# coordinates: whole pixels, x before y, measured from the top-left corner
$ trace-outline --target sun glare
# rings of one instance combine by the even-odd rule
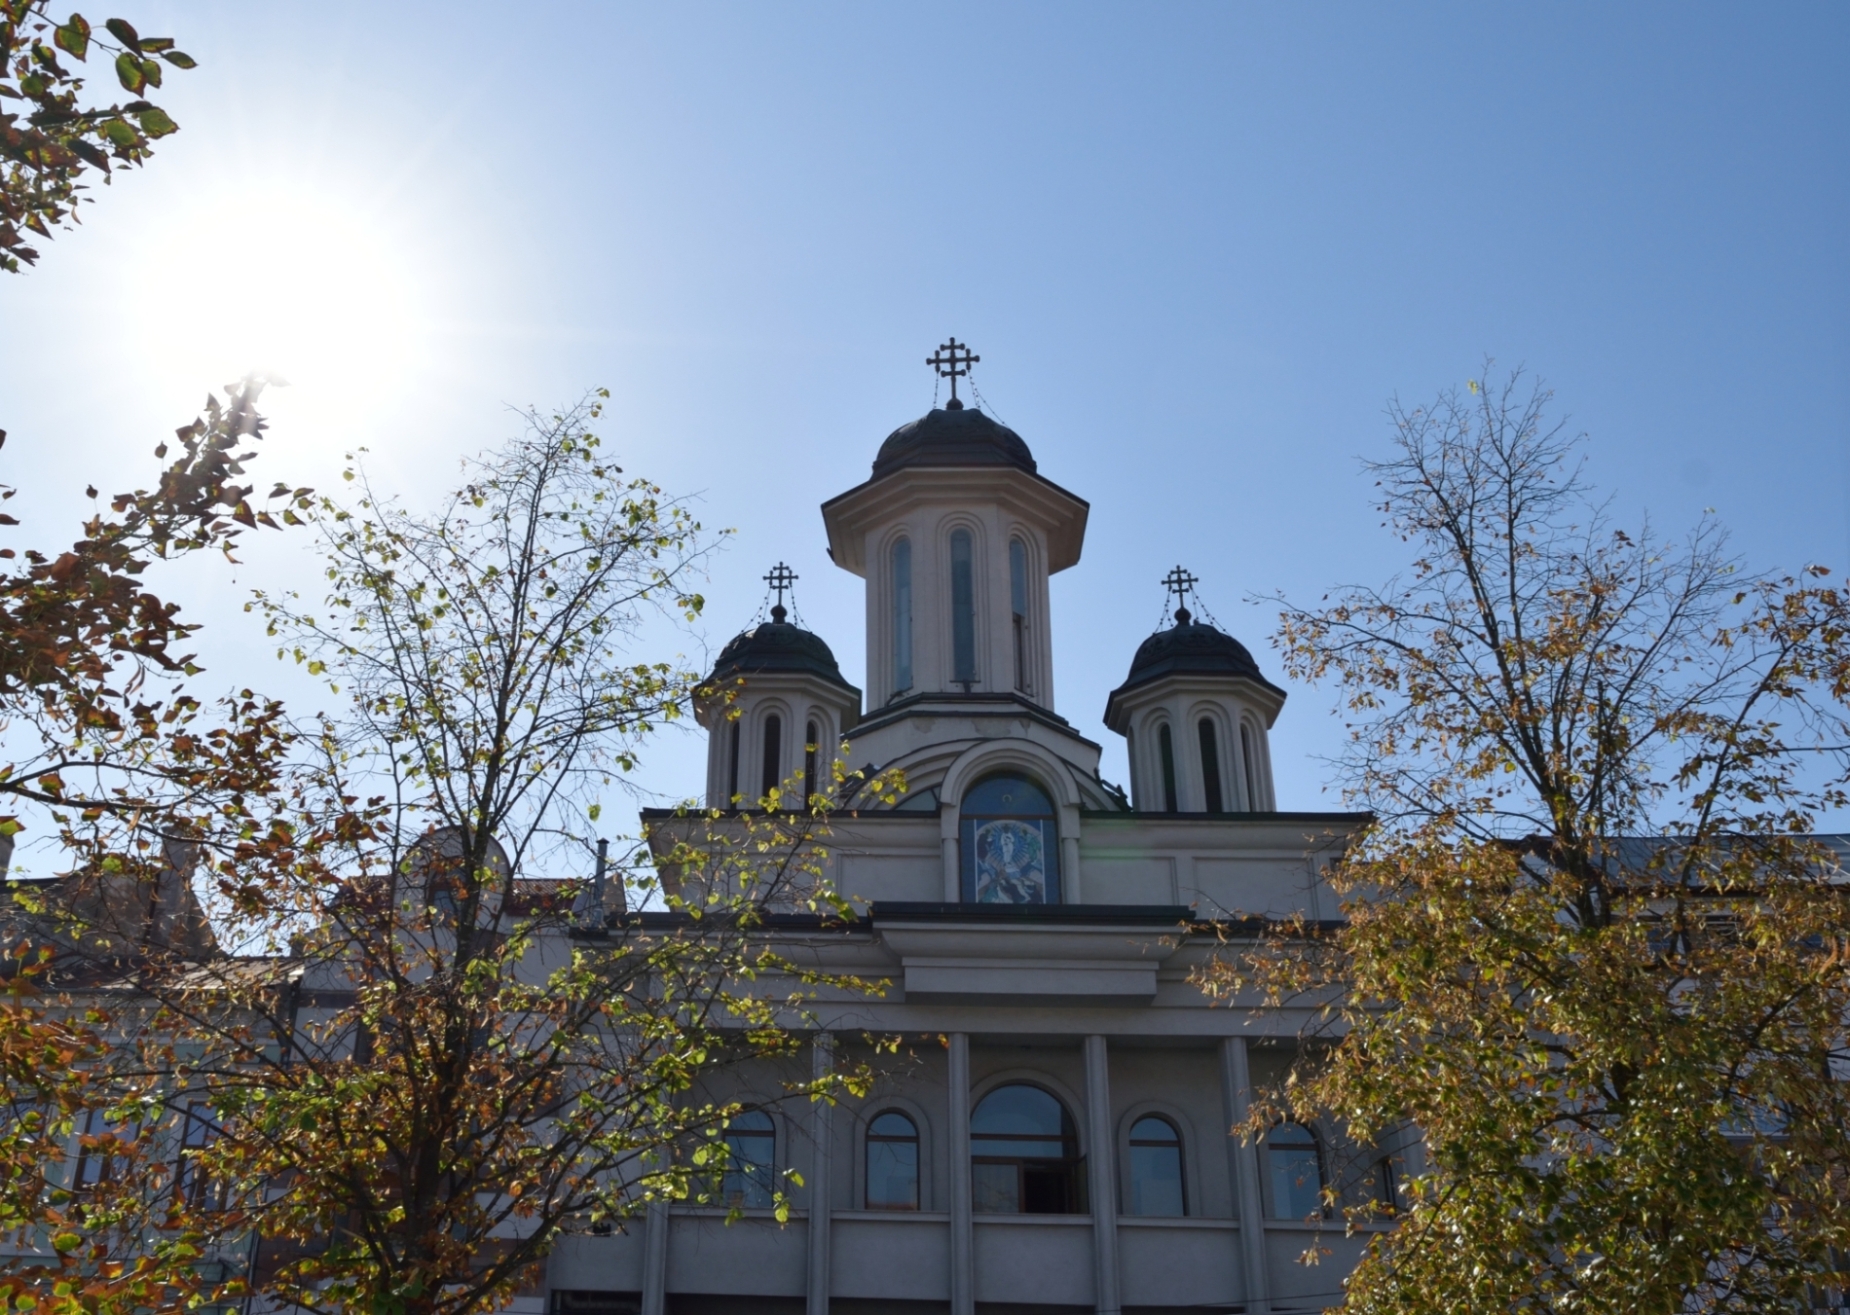
[[[412,364],[418,350],[413,271],[384,223],[362,212],[298,193],[247,194],[193,213],[157,263],[156,304],[164,309],[159,351],[167,368],[220,383],[255,372],[289,382],[294,402],[318,411],[364,403]]]

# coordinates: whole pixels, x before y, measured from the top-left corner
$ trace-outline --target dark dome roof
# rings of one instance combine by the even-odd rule
[[[980,411],[963,407],[960,402],[953,402],[949,407],[931,410],[928,414],[895,430],[883,443],[873,463],[873,478],[879,478],[906,467],[927,466],[1007,465],[1035,473],[1037,465],[1026,443],[1014,432]]]
[[[1194,621],[1183,609],[1175,626],[1152,634],[1138,648],[1125,681],[1112,696],[1174,674],[1243,677],[1270,687],[1248,649],[1235,638],[1210,625]]]
[[[772,620],[740,633],[725,645],[709,678],[709,683],[737,676],[768,672],[816,675],[849,690],[856,690],[844,678],[830,649],[820,637],[797,626],[778,620]]]

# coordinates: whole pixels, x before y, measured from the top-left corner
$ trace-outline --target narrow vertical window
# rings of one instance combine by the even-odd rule
[[[1129,1213],[1135,1216],[1177,1217],[1186,1214],[1180,1135],[1165,1118],[1151,1116],[1138,1120],[1131,1130],[1129,1142]]]
[[[976,681],[976,645],[974,615],[973,548],[972,537],[968,530],[958,529],[951,534],[950,545],[953,658],[953,680],[967,688]]]
[[[763,725],[762,776],[763,783],[761,794],[767,796],[779,787],[781,779],[781,718],[774,713],[765,718]]]
[[[776,1186],[775,1157],[775,1127],[769,1116],[760,1111],[747,1111],[735,1116],[723,1136],[728,1161],[722,1179],[722,1192],[725,1204],[745,1208],[764,1208],[773,1206]]]
[[[1247,811],[1260,811],[1259,783],[1255,771],[1255,760],[1250,727],[1242,722],[1240,729],[1240,743],[1245,783],[1246,805]]]
[[[908,691],[913,683],[912,601],[911,553],[909,540],[902,538],[894,544],[891,551],[894,653],[893,690],[895,695]]]
[[[1176,768],[1172,733],[1169,725],[1165,723],[1159,727],[1158,742],[1163,792],[1163,811],[1172,813],[1178,811],[1176,779]]]
[[[1020,539],[1010,539],[1009,551],[1012,623],[1016,689],[1025,692],[1029,690],[1027,630],[1027,575],[1025,546]]]
[[[741,723],[736,719],[731,722],[729,753],[729,767],[727,797],[729,803],[738,799],[740,790]]]
[[[1315,1135],[1303,1124],[1285,1123],[1277,1126],[1266,1136],[1270,1171],[1273,1219],[1299,1221],[1323,1214],[1321,1157]]]
[[[866,1174],[865,1195],[866,1209],[873,1210],[915,1211],[920,1209],[919,1137],[916,1127],[908,1117],[895,1111],[887,1111],[877,1116],[869,1125],[865,1147]]]
[[[817,723],[812,720],[807,723],[805,746],[804,773],[805,807],[809,806],[809,802],[818,791],[817,770],[820,736]]]
[[[1222,781],[1215,728],[1211,719],[1203,716],[1198,723],[1198,735],[1206,798],[1206,810],[1211,813],[1220,813],[1224,811]]]

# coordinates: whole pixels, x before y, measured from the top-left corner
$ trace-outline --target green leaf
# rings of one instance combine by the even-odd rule
[[[120,119],[112,119],[101,125],[100,132],[114,145],[124,148],[132,147],[139,141],[139,137],[132,126]]]
[[[125,20],[118,18],[111,18],[106,21],[107,30],[131,50],[139,48],[140,39],[135,29]]]
[[[57,46],[80,60],[86,59],[91,30],[89,24],[81,15],[73,14],[67,24],[56,28],[54,32],[54,41]]]
[[[141,61],[133,55],[125,52],[116,57],[115,66],[119,81],[124,88],[132,93],[140,93],[146,85],[146,80],[142,70]],[[111,20],[112,30],[116,20]]]
[[[168,50],[161,53],[161,58],[173,65],[184,70],[197,67],[197,61],[187,54],[177,50]]]
[[[177,131],[178,127],[165,112],[157,107],[138,113],[137,119],[144,132],[151,137],[158,138]]]

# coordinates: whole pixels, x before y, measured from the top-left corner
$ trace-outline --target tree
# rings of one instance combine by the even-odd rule
[[[84,525],[82,537],[60,554],[0,549],[0,725],[11,760],[0,762],[0,870],[7,868],[27,809],[47,815],[76,871],[58,883],[54,908],[41,886],[9,891],[0,908],[0,1062],[8,1100],[0,1115],[0,1233],[29,1244],[0,1265],[0,1300],[35,1300],[40,1310],[93,1312],[146,1306],[196,1288],[200,1235],[171,1209],[172,1158],[152,1154],[175,1121],[162,1096],[163,1080],[117,1044],[133,1017],[97,1006],[93,989],[174,954],[172,917],[145,917],[151,898],[185,889],[170,859],[182,847],[273,844],[249,833],[259,802],[278,789],[289,743],[278,706],[246,691],[209,709],[184,686],[199,669],[184,646],[197,629],[147,586],[155,563],[206,550],[230,554],[244,528],[299,520],[310,491],[275,489],[275,515],[252,507],[253,488],[239,482],[264,425],[254,406],[261,385],[251,381],[207,402],[204,415],[176,431],[180,453],[163,468],[157,487],[120,495]],[[67,1175],[72,1143],[81,1146],[77,1183]]]
[[[818,880],[824,800],[810,809],[686,817],[689,835],[649,867],[620,863],[613,882],[660,910],[626,915],[603,907],[604,884],[583,882],[604,793],[634,767],[645,735],[681,714],[695,675],[628,656],[651,611],[692,618],[702,605],[688,580],[707,548],[698,523],[653,485],[624,477],[589,431],[597,400],[552,417],[531,416],[527,436],[468,466],[463,484],[427,516],[380,499],[363,479],[357,504],[322,503],[328,601],[312,613],[294,596],[260,597],[285,656],[328,678],[345,708],[305,735],[289,818],[275,822],[288,847],[230,855],[222,879],[242,885],[220,925],[250,947],[291,945],[287,957],[214,959],[149,982],[164,1011],[142,1052],[144,1069],[173,1071],[175,1089],[210,1102],[216,1137],[198,1156],[201,1171],[222,1185],[227,1230],[251,1228],[266,1241],[256,1285],[266,1299],[304,1310],[480,1311],[503,1305],[566,1230],[616,1227],[653,1198],[723,1195],[727,1123],[743,1107],[703,1083],[734,1064],[794,1061],[811,992],[857,986],[780,950],[762,934],[772,910],[847,911]],[[855,1070],[814,1076],[805,1065],[788,1073],[789,1099],[822,1099],[865,1082]],[[891,791],[889,782],[841,778],[838,789]]]
[[[0,270],[16,273],[39,257],[21,228],[50,240],[55,226],[77,222],[86,173],[98,173],[109,183],[114,163],[128,167],[140,166],[152,155],[153,141],[179,130],[176,122],[143,94],[162,85],[163,64],[186,70],[197,63],[165,37],[141,37],[127,20],[112,17],[103,25],[108,37],[98,34],[81,14],[74,13],[62,24],[55,23],[44,0],[0,0],[0,99],[30,105],[24,114],[0,106]],[[112,57],[115,78],[133,100],[106,104],[87,102],[84,79],[64,62],[86,63],[93,49]]]
[[[1834,852],[1809,836],[1821,814],[1844,804],[1846,598],[1814,567],[1799,579],[1744,574],[1711,520],[1678,545],[1617,529],[1581,479],[1578,441],[1547,417],[1549,393],[1516,374],[1412,410],[1393,407],[1397,453],[1371,465],[1388,525],[1417,551],[1410,572],[1379,587],[1343,589],[1312,609],[1285,604],[1278,641],[1292,676],[1336,682],[1350,723],[1342,778],[1379,820],[1335,874],[1348,921],[1328,937],[1297,927],[1246,958],[1226,957],[1203,977],[1212,990],[1258,980],[1273,992],[1340,992],[1324,1032],[1253,1122],[1330,1111],[1367,1142],[1410,1122],[1423,1134],[1428,1164],[1405,1185],[1398,1226],[1377,1240],[1349,1283],[1348,1308],[1363,1311],[1681,1312],[1794,1310],[1814,1289],[1844,1286],[1850,1224],[1850,891]]]

